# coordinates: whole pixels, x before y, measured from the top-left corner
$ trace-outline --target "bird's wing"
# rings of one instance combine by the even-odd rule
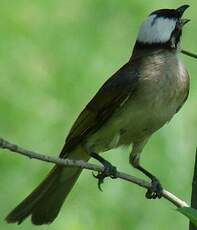
[[[60,157],[65,157],[67,152],[77,145],[85,138],[96,131],[110,118],[114,111],[124,103],[133,93],[136,88],[137,84],[138,76],[137,72],[134,71],[134,68],[131,68],[131,63],[127,63],[109,79],[105,83],[81,113],[75,122],[70,131],[67,137],[65,145],[61,152]]]

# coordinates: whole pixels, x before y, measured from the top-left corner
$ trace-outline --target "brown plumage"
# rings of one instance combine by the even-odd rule
[[[184,24],[180,17],[188,6],[185,5],[175,10],[161,10],[153,12],[141,26],[131,59],[107,81],[88,104],[79,116],[68,135],[64,146],[60,154],[60,158],[71,158],[71,159],[88,161],[90,157],[91,153],[100,153],[120,146],[133,144],[133,148],[130,157],[130,163],[149,177],[154,182],[155,176],[140,166],[140,154],[151,135],[169,121],[173,116],[183,105],[187,97],[189,90],[189,76],[184,66],[179,59],[177,55],[179,51],[179,45],[182,29]],[[55,166],[43,182],[6,217],[7,223],[16,223],[20,224],[26,217],[31,216],[32,223],[38,225],[51,223],[57,216],[64,201],[81,173],[81,169]],[[159,197],[158,191],[149,192],[149,198]]]

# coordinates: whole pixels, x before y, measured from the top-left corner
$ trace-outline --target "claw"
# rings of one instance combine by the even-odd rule
[[[98,187],[100,191],[103,191],[101,187],[101,186],[104,182],[104,179],[107,177],[111,177],[113,179],[117,178],[116,172],[117,173],[116,167],[115,167],[109,163],[107,164],[106,165],[105,163],[103,172],[98,172],[98,174],[97,175],[93,173],[92,174],[97,180],[98,178]]]
[[[98,173],[97,175],[93,173],[92,173],[95,178],[98,179],[98,187],[101,192],[103,192],[102,188],[101,187],[101,186],[104,182],[104,180],[106,176],[101,173]]]
[[[159,198],[159,200],[162,196],[162,191],[163,189],[158,179],[157,178],[153,178],[151,182],[151,188],[149,188],[145,195],[147,199],[154,199]]]

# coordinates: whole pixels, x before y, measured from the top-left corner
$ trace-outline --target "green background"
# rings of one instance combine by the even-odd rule
[[[113,0],[36,0],[32,1],[20,0],[1,0],[0,9],[0,130],[0,136],[29,149],[46,154],[57,155],[63,145],[65,137],[78,114],[106,79],[129,59],[140,24],[151,11],[164,7],[173,8],[188,2],[191,6],[185,15],[193,20],[185,27],[182,44],[185,49],[197,52],[197,30],[196,1],[176,1],[168,0],[160,2],[155,0],[145,1],[140,0],[136,1],[128,0],[121,1]],[[98,191],[96,181],[89,171],[84,171],[82,175],[66,201],[56,221],[49,226],[36,227],[39,229],[65,230],[114,229],[160,230],[173,229],[186,230],[188,223],[187,219],[176,211],[174,206],[164,199],[152,201],[146,200],[144,196],[145,190],[134,185],[120,180],[114,181],[107,178],[103,187],[104,193]],[[196,105],[197,91],[196,60],[180,55],[181,59],[185,62],[191,77],[191,89],[189,98],[183,109],[175,116],[171,122],[154,135],[145,148],[142,158],[142,163],[155,174],[159,177],[165,188],[190,203],[190,198],[197,132],[197,112]],[[50,169],[51,165],[19,156],[6,151],[0,150],[0,229],[5,230],[20,229],[15,225],[8,225],[3,220],[7,213],[37,185]],[[105,157],[121,170],[143,178],[135,169],[131,168],[128,162],[129,149],[119,149],[106,153]],[[28,219],[20,226],[21,230],[31,230],[35,228]]]

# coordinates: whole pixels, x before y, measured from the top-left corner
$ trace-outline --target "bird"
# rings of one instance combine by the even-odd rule
[[[141,25],[138,32],[137,37],[132,54],[127,63],[124,65],[107,80],[90,101],[77,118],[68,135],[59,156],[60,158],[67,159],[82,160],[86,162],[91,158],[98,160],[104,167],[104,171],[95,175],[100,186],[105,177],[109,177],[116,178],[116,167],[102,157],[101,153],[123,146],[133,146],[128,160],[132,166],[139,170],[149,178],[151,182],[151,188],[147,189],[146,196],[149,199],[162,198],[162,186],[157,177],[143,167],[140,162],[140,156],[145,146],[152,135],[163,126],[170,121],[183,105],[188,97],[189,91],[189,74],[179,57],[181,49],[181,37],[183,28],[190,20],[182,17],[189,5],[183,5],[175,9],[162,9],[156,10],[149,14]],[[65,167],[56,165],[49,173],[47,177],[15,208],[9,213],[5,219],[9,223],[14,223],[21,224],[29,215],[33,224],[38,225],[49,224],[55,220],[65,200],[83,170],[76,167]]]

